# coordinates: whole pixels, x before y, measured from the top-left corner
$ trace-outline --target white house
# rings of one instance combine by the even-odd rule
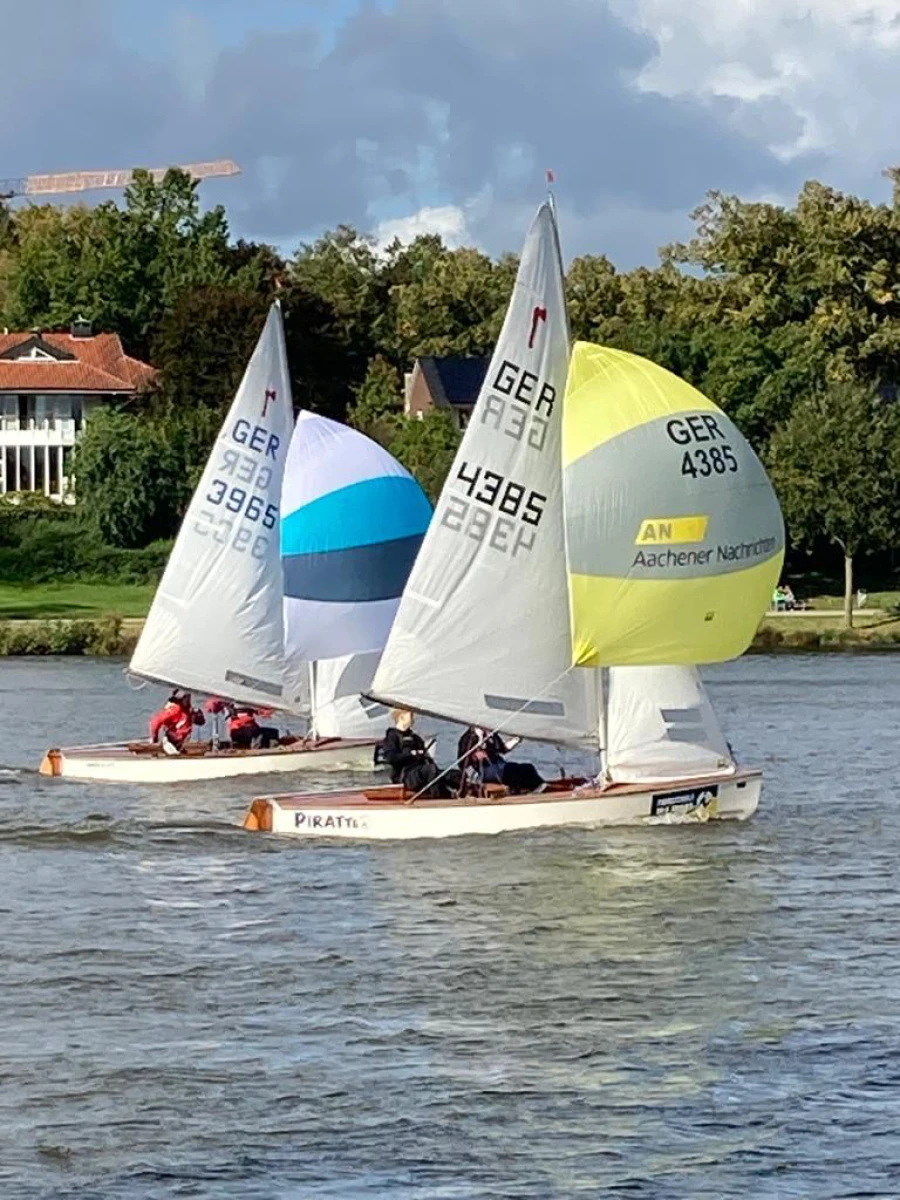
[[[71,458],[73,445],[93,410],[115,397],[131,397],[154,378],[153,368],[124,354],[118,334],[92,334],[89,323],[75,322],[68,333],[0,333],[0,493],[35,490],[59,501],[71,493]]]

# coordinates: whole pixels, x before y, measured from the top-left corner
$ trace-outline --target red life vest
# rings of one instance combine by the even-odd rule
[[[153,716],[150,721],[150,734],[151,740],[156,741],[161,730],[166,729],[170,739],[175,745],[179,746],[188,739],[193,727],[193,717],[191,712],[172,702],[167,702],[162,709]]]
[[[257,723],[255,713],[247,710],[239,710],[230,719],[228,725],[229,731],[232,735],[237,731],[249,728],[257,728]]]

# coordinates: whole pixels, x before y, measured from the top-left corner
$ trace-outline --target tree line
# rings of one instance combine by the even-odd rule
[[[139,173],[120,206],[0,208],[0,306],[3,324],[20,329],[65,327],[78,314],[122,338],[126,351],[159,367],[159,381],[147,394],[91,421],[75,459],[82,513],[112,547],[138,547],[173,535],[275,294],[282,298],[295,403],[360,427],[397,455],[435,497],[455,450],[457,437],[451,418],[438,411],[415,423],[402,418],[403,374],[420,354],[490,355],[503,318],[518,262],[512,254],[495,260],[473,248],[449,249],[433,234],[377,250],[371,239],[343,225],[285,259],[270,246],[232,240],[224,209],[201,212],[195,182],[173,169],[160,184]],[[811,181],[790,208],[713,192],[693,215],[694,238],[661,249],[659,266],[619,272],[604,254],[580,256],[571,263],[565,280],[573,336],[641,353],[689,380],[727,411],[762,456],[779,492],[797,562],[820,560],[827,545],[843,556],[848,595],[857,554],[891,551],[900,511],[900,175],[888,171],[895,189],[890,203],[877,204]]]

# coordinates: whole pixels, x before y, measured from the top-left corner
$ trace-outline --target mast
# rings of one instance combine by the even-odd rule
[[[596,698],[598,718],[598,753],[602,772],[608,771],[608,707],[608,670],[595,668]],[[552,222],[553,235],[560,274],[563,285],[563,314],[570,357],[572,348],[572,339],[565,284],[566,276],[561,247],[556,200],[553,186],[555,182],[555,172],[551,169],[546,170],[548,201]]]
[[[316,691],[316,666],[315,661],[309,660],[307,664],[310,696],[310,724],[308,735],[314,739],[317,737]]]
[[[563,313],[565,322],[566,334],[570,352],[572,343],[571,330],[565,293],[565,270],[561,247],[556,200],[553,188],[555,177],[554,171],[550,169],[546,170],[547,185],[547,196],[552,222],[553,235],[560,274],[563,284]]]

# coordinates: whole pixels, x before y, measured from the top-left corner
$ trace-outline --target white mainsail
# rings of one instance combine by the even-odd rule
[[[279,502],[288,447],[293,426],[292,401],[280,307],[277,302],[271,307],[263,330],[184,519],[129,668],[132,673],[151,680],[250,703],[302,712],[285,687],[281,568],[279,540]]]
[[[569,351],[561,262],[552,206],[542,204],[527,236],[509,308],[482,388],[404,593],[371,690],[378,699],[457,721],[496,728],[525,737],[591,746],[598,742],[600,672],[572,671],[562,507],[561,414]]]
[[[607,691],[607,731],[606,772],[610,781],[624,783],[662,782],[674,779],[734,773],[735,767],[730,750],[696,668],[681,666],[641,666],[610,669]]]
[[[380,651],[320,660],[312,667],[313,729],[319,738],[339,737],[368,739],[381,736],[388,723],[388,713],[384,706],[365,698],[363,694],[369,690],[380,656]]]

